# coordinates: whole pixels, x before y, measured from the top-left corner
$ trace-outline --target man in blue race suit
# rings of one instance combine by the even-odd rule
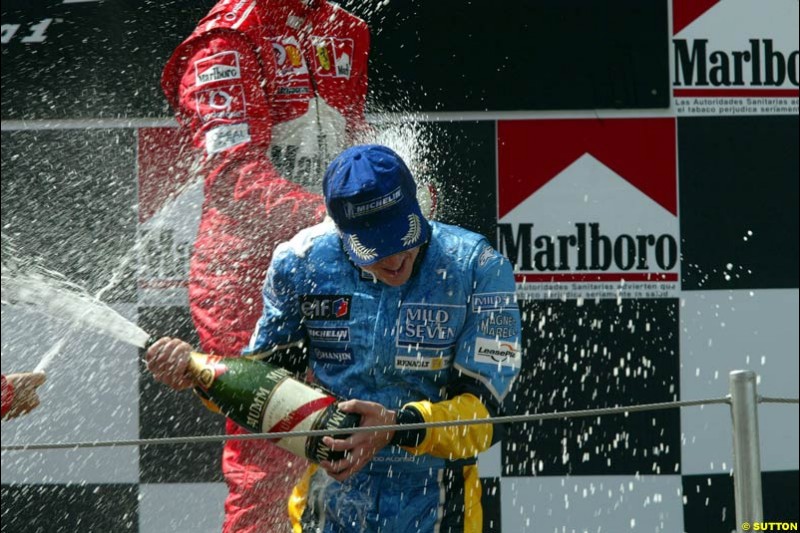
[[[268,353],[268,361],[299,371],[309,368],[315,382],[343,398],[354,398],[338,405],[342,411],[361,414],[361,426],[479,419],[499,415],[502,401],[519,372],[521,361],[520,319],[511,264],[481,236],[457,227],[424,219],[417,201],[415,181],[402,159],[389,148],[367,144],[346,150],[328,166],[322,186],[329,219],[305,230],[276,249],[264,288],[264,309],[246,352],[250,354]],[[420,430],[361,432],[344,439],[324,438],[328,447],[348,452],[343,459],[311,466],[292,494],[288,509],[295,531],[376,531],[387,532],[480,531],[482,525],[481,490],[475,458],[500,438],[501,427],[490,424],[435,427]],[[184,362],[191,347],[176,339],[161,339],[147,354],[156,378],[178,389],[189,385]],[[161,365],[157,358],[170,354],[179,364]]]

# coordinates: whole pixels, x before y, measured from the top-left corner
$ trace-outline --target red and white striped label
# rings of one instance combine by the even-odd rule
[[[269,432],[304,431],[311,430],[315,422],[330,404],[336,401],[334,398],[293,379],[286,379],[276,386],[268,403],[262,423],[262,431]],[[278,440],[277,445],[301,457],[305,457],[307,437],[293,437]]]

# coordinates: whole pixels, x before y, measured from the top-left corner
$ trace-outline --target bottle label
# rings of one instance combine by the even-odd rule
[[[258,431],[260,426],[260,421],[263,414],[265,405],[269,397],[270,390],[260,386],[254,395],[248,408],[246,421],[248,429],[251,431]]]
[[[325,394],[294,379],[285,379],[275,387],[264,412],[264,417],[261,427],[263,432],[303,431],[312,429],[318,419],[330,404],[336,401],[334,397]],[[301,457],[305,457],[307,437],[293,437],[279,440],[277,445]]]
[[[217,378],[226,372],[228,369],[224,362],[223,357],[193,352],[190,357],[189,364],[189,371],[193,374],[198,385],[202,388],[207,391],[211,388]]]

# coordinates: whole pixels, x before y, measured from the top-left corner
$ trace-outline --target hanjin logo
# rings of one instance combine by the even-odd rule
[[[349,320],[350,316],[350,307],[352,296],[348,295],[302,295],[300,299],[301,312],[306,319],[313,320]]]
[[[310,352],[311,358],[323,363],[340,364],[351,364],[353,361],[352,351],[348,348],[340,349],[325,349],[312,346]]]
[[[607,298],[648,296],[633,290],[648,282],[649,296],[667,296],[663,291],[677,291],[679,261],[674,119],[609,119],[604,121],[588,120],[549,120],[501,122],[498,126],[499,196],[498,250],[514,264],[520,296],[533,298],[596,297]]]
[[[220,81],[226,81],[240,78],[239,54],[235,51],[228,51],[219,53],[206,58],[196,61],[194,65],[196,76],[196,82],[197,86]]]

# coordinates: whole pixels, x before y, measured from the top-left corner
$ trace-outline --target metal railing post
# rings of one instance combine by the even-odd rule
[[[736,525],[737,531],[742,531],[742,523],[763,522],[763,515],[758,418],[758,401],[755,372],[747,370],[738,370],[730,373],[729,380],[733,428],[734,482]]]

